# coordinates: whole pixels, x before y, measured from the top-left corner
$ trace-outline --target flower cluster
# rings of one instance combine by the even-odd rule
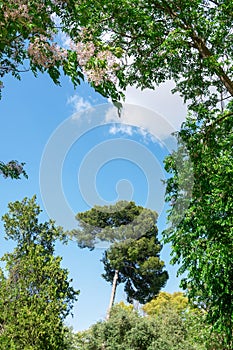
[[[2,174],[5,178],[9,177],[13,179],[19,179],[20,177],[20,175],[22,175],[27,178],[28,177],[23,167],[26,164],[24,163],[18,163],[18,161],[11,161],[6,164],[0,161],[0,174]]]
[[[26,0],[5,0],[4,4],[0,10],[0,26],[7,27],[9,23],[9,40],[2,39],[4,45],[7,49],[8,41],[12,47],[12,51],[7,51],[6,56],[10,54],[10,58],[14,64],[9,65],[9,70],[16,70],[19,65],[24,63],[25,58],[29,58],[30,62],[39,69],[46,70],[55,67],[64,66],[68,55],[68,51],[55,42],[53,35],[55,32],[58,18],[56,13],[57,7],[63,6],[67,0],[50,0],[46,2],[43,0],[37,0],[30,2]],[[111,51],[107,48],[96,46],[92,40],[90,31],[82,27],[77,34],[78,38],[73,41],[69,48],[77,53],[77,62],[89,82],[97,86],[106,81],[111,81],[116,84],[116,73],[120,65],[119,61]],[[12,27],[14,35],[10,35]],[[4,67],[4,75],[8,71]]]
[[[116,58],[110,50],[104,50],[98,51],[93,42],[84,42],[80,41],[80,42],[74,44],[73,41],[70,45],[72,50],[76,52],[79,66],[81,67],[88,80],[92,82],[96,86],[100,84],[105,80],[109,80],[116,83],[116,77],[115,73],[119,68],[119,63]]]
[[[28,53],[33,63],[42,66],[47,69],[48,68],[53,66],[58,62],[62,62],[67,56],[67,51],[56,44],[54,43],[49,43],[48,38],[42,35],[39,36],[33,39],[34,40],[29,43],[28,49]]]
[[[9,5],[4,7],[4,18],[6,21],[11,20],[15,20],[19,18],[20,18],[28,20],[30,19],[29,11],[27,3],[27,1],[17,0],[10,0],[8,1]]]

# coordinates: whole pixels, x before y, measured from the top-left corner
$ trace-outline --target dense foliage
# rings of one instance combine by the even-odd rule
[[[79,5],[77,1],[73,0],[34,0],[30,1],[24,0],[5,0],[0,2],[0,78],[4,78],[5,75],[10,73],[16,78],[20,79],[23,72],[31,70],[36,77],[39,72],[47,72],[55,84],[59,84],[59,79],[62,72],[70,77],[74,86],[78,85],[84,78],[84,74],[94,88],[106,96],[111,94],[114,100],[118,96],[115,91],[113,81],[115,81],[113,72],[117,69],[119,65],[118,61],[109,49],[107,45],[98,45],[98,43],[85,43],[85,36],[86,30],[79,21],[80,20]],[[0,92],[4,86],[0,80]]]
[[[154,86],[168,79],[173,79],[176,83],[176,89],[185,99],[196,103],[207,99],[213,106],[221,94],[228,93],[233,96],[232,69],[232,20],[233,6],[231,0],[208,1],[204,0],[176,1],[159,0],[155,1],[135,1],[83,0],[78,2],[74,0],[20,1],[0,1],[0,76],[10,73],[19,78],[22,71],[31,69],[36,76],[37,71],[47,72],[55,82],[59,84],[60,68],[71,77],[74,84],[78,84],[84,73],[93,86],[105,96],[110,95],[115,100],[119,97],[114,86],[117,81],[120,88],[125,89],[127,85],[135,85],[142,88]],[[216,95],[213,91],[212,87],[216,87]]]
[[[148,87],[153,89],[155,85],[172,78],[176,84],[176,89],[183,97],[185,101],[190,100],[195,104],[207,99],[214,106],[219,97],[217,93],[227,93],[233,95],[232,50],[232,18],[233,8],[232,1],[228,0],[208,1],[204,0],[182,1],[175,0],[137,1],[120,0],[116,1],[104,0],[83,0],[78,3],[76,28],[83,26],[87,31],[85,39],[97,42],[104,42],[121,52],[122,63],[116,73],[120,87],[124,88],[128,85],[135,85],[143,88]],[[213,90],[215,86],[216,95]]]
[[[134,300],[144,303],[152,299],[165,285],[169,275],[164,270],[164,263],[160,260],[159,255],[162,247],[157,237],[158,231],[156,225],[157,214],[154,211],[138,206],[133,202],[120,201],[114,205],[101,207],[97,206],[86,212],[77,214],[77,218],[79,222],[79,229],[73,230],[72,235],[77,241],[78,245],[82,248],[86,247],[93,249],[98,240],[113,244],[104,253],[103,261],[105,272],[102,276],[115,287],[113,283],[125,283],[125,290],[128,301],[132,302]]]
[[[9,203],[9,212],[3,218],[5,228],[6,238],[15,240],[16,246],[12,253],[6,253],[1,259],[5,264],[5,268],[0,270],[0,348],[12,350],[32,349],[45,350],[66,349],[66,329],[63,322],[66,316],[68,315],[79,292],[73,289],[68,278],[68,271],[60,266],[62,257],[54,256],[54,245],[57,239],[64,240],[64,235],[60,227],[55,227],[53,222],[38,223],[38,215],[41,211],[35,200],[35,196],[31,199],[26,198],[21,202]]]
[[[9,0],[0,2],[0,21],[1,25],[0,38],[0,77],[4,77],[5,74],[10,73],[17,78],[20,78],[20,73],[31,69],[36,76],[37,71],[48,72],[55,83],[59,83],[60,72],[58,68],[63,67],[65,72],[71,72],[71,68],[68,64],[69,60],[67,53],[63,48],[59,46],[55,37],[59,27],[63,30],[66,22],[66,17],[69,11],[69,4],[65,1],[40,1]],[[78,67],[73,67],[74,83],[78,80],[79,73],[74,70]]]
[[[183,279],[182,286],[189,289],[189,296],[208,310],[209,317],[218,329],[227,333],[228,337],[227,343],[231,349],[232,332],[233,326],[232,322],[233,312],[233,286],[232,282],[233,274],[232,264],[233,240],[233,204],[232,187],[233,165],[232,161],[233,157],[232,119],[230,115],[221,120],[221,126],[217,123],[205,128],[199,125],[190,118],[183,127],[179,135],[184,141],[188,148],[193,165],[194,183],[192,197],[189,207],[185,212],[184,218],[180,221],[180,211],[174,206],[170,211],[169,217],[171,224],[170,228],[165,233],[166,241],[172,242],[174,255],[173,262],[181,262],[180,272],[188,271],[187,278]],[[181,176],[176,173],[176,165],[174,161],[174,154],[166,160],[166,170],[177,174],[169,182],[167,190],[168,194],[167,199],[178,205],[182,200],[182,187],[177,186]]]
[[[156,312],[149,316],[143,316],[134,310],[121,303],[113,307],[109,320],[96,323],[86,331],[77,333],[74,342],[76,349],[89,350],[163,350],[222,350],[221,340],[214,334],[210,335],[208,327],[204,322],[204,317],[201,311],[190,308],[187,303],[187,299],[179,293],[174,297],[166,292],[165,295],[171,301],[165,305],[157,303]],[[147,308],[153,311],[153,306],[149,302]],[[164,294],[162,298],[159,295],[157,300],[164,299]],[[178,298],[178,294],[180,303],[176,299],[174,305],[173,300]]]

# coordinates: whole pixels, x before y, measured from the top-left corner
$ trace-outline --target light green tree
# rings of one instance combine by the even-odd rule
[[[153,316],[163,313],[166,309],[174,309],[177,313],[182,312],[188,309],[189,305],[188,304],[188,298],[184,296],[185,295],[181,292],[175,292],[171,294],[167,292],[161,291],[157,297],[152,299],[151,301],[145,304],[142,308],[144,312],[148,315]]]
[[[156,320],[162,326],[160,331],[162,339],[168,339],[167,348],[171,349],[169,344],[174,344],[182,339],[188,348],[202,350],[225,350],[224,337],[215,332],[211,331],[210,325],[206,321],[207,311],[188,302],[188,298],[181,292],[175,292],[171,294],[167,292],[160,292],[158,296],[143,306],[142,308],[146,315]],[[175,339],[170,336],[173,334]]]
[[[63,322],[66,316],[68,315],[79,292],[74,290],[68,278],[68,271],[60,267],[61,257],[54,255],[54,246],[57,239],[64,240],[64,235],[61,228],[55,226],[53,222],[38,223],[38,215],[41,211],[35,200],[35,196],[31,199],[26,198],[21,202],[9,203],[9,211],[3,218],[5,228],[6,238],[15,240],[16,246],[12,253],[8,253],[3,256],[1,260],[5,263],[5,269],[1,269],[0,280],[0,348],[12,350],[32,350],[66,349],[66,329]]]

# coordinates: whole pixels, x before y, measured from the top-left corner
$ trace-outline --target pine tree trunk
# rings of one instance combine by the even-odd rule
[[[119,272],[118,270],[115,270],[115,272],[113,280],[112,289],[111,294],[110,301],[106,317],[106,320],[108,320],[110,316],[110,312],[112,307],[114,303],[116,291],[117,284]]]

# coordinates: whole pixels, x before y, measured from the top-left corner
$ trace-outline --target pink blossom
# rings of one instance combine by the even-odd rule
[[[100,84],[105,80],[109,80],[116,83],[116,77],[115,73],[119,67],[119,62],[110,50],[100,50],[102,51],[97,50],[93,42],[83,42],[81,41],[77,43],[71,43],[71,49],[77,53],[77,58],[79,66],[81,67],[88,80],[96,85]],[[96,65],[91,64],[91,59],[96,58]]]
[[[67,51],[56,44],[54,43],[49,43],[47,38],[44,36],[40,35],[40,36],[33,39],[30,43],[28,47],[28,53],[33,63],[36,64],[40,65],[46,68],[52,67],[52,66],[58,62],[64,61],[64,60],[67,56]]]
[[[4,8],[4,16],[5,20],[15,20],[19,18],[28,19],[30,19],[29,11],[27,3],[27,1],[17,0],[10,0],[9,3],[10,6]]]

